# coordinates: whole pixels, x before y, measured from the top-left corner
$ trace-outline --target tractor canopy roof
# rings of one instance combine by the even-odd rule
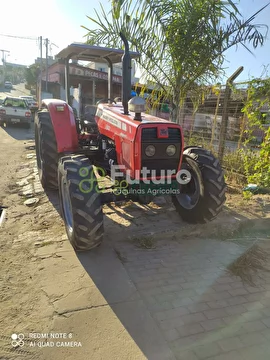
[[[90,45],[82,43],[72,43],[64,49],[55,56],[60,59],[74,59],[84,61],[88,61],[99,62],[102,60],[108,60],[112,63],[119,63],[122,61],[122,57],[124,53],[124,51],[120,49],[115,49],[109,48]],[[136,52],[130,52],[130,57],[133,59],[139,58],[140,54]]]

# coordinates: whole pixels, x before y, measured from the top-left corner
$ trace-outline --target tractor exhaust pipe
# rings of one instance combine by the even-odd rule
[[[131,59],[129,51],[129,45],[127,40],[125,36],[122,32],[120,32],[120,36],[124,44],[125,48],[124,54],[122,58],[122,102],[124,110],[124,114],[127,115],[129,114],[128,107],[128,102],[131,97],[131,70],[132,68],[131,63]]]

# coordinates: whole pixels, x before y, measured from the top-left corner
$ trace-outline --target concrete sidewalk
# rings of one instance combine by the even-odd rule
[[[76,256],[70,245],[66,240],[60,248],[58,243],[39,248],[36,255],[43,258],[43,274],[44,282],[41,288],[47,295],[54,308],[54,316],[53,327],[49,332],[56,333],[72,333],[72,339],[67,341],[81,342],[82,347],[44,347],[35,353],[45,360],[54,359],[140,359],[171,360],[175,359],[174,355],[163,336],[160,328],[151,315],[138,291],[112,248],[107,241],[99,248],[87,253],[83,253]]]
[[[257,280],[256,286],[244,284],[240,278],[229,273],[225,268],[243,254],[244,248],[234,243],[211,240],[183,240],[177,241],[170,239],[158,240],[157,247],[149,250],[139,248],[127,241],[118,241],[115,233],[103,243],[101,247],[91,252],[75,255],[68,242],[64,242],[60,247],[57,243],[38,249],[38,256],[49,256],[46,262],[43,276],[47,279],[42,288],[49,298],[55,310],[54,323],[51,332],[71,332],[74,340],[83,343],[81,348],[44,348],[40,351],[42,360],[57,359],[140,359],[159,360],[176,359],[195,360],[254,359],[267,360],[270,356],[270,277],[267,273]],[[53,278],[51,269],[55,269]]]

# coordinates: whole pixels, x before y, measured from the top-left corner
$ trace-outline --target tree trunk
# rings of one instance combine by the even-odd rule
[[[186,105],[186,101],[181,101],[181,98],[180,93],[175,93],[173,97],[173,100],[172,109],[170,113],[170,121],[174,122],[182,126],[183,126],[184,122],[185,112]]]

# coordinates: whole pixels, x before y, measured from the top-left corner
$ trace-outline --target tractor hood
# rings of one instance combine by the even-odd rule
[[[120,102],[116,104],[101,104],[98,106],[97,115],[96,113],[97,118],[104,118],[108,121],[112,122],[116,120],[130,125],[134,127],[138,127],[140,124],[151,123],[158,123],[175,124],[170,121],[165,119],[164,119],[145,113],[141,113],[141,119],[142,120],[138,121],[134,119],[135,115],[135,113],[131,111],[128,115],[124,114],[124,111],[123,106]]]

